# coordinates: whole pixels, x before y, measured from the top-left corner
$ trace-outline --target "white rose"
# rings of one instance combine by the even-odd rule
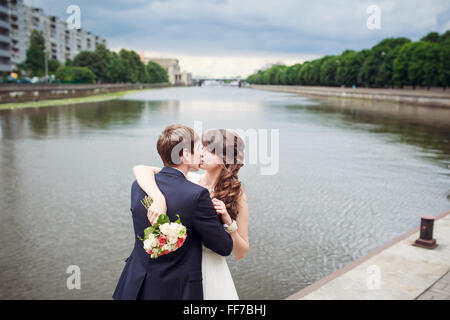
[[[156,246],[158,246],[159,242],[157,238],[155,238],[153,234],[150,234],[148,238],[144,242],[144,249],[146,250],[151,249]]]
[[[169,234],[168,237],[169,243],[173,244],[177,242],[178,238],[178,234],[177,234],[173,232]]]
[[[162,233],[168,235],[170,231],[171,227],[169,223],[165,223],[161,225],[160,224],[159,228]]]
[[[173,223],[173,229],[176,234],[179,234],[183,227],[182,225],[181,227],[181,225],[177,223]]]
[[[150,239],[148,239],[144,241],[144,249],[147,251],[152,249],[152,243]]]

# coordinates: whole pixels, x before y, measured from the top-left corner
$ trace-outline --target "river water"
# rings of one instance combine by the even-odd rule
[[[133,180],[132,167],[137,164],[161,165],[155,147],[158,134],[168,124],[181,123],[191,126],[201,123],[202,128],[228,128],[258,132],[259,141],[270,141],[278,129],[279,140],[267,143],[270,164],[262,157],[244,166],[239,173],[248,198],[250,250],[244,260],[236,261],[231,255],[227,260],[241,299],[283,299],[419,225],[421,215],[438,215],[450,209],[450,110],[391,105],[396,114],[377,112],[377,106],[343,107],[342,103],[308,98],[292,94],[231,87],[192,87],[155,89],[134,93],[113,101],[0,112],[0,299],[110,299],[134,240],[129,206],[130,188]],[[81,289],[67,289],[68,267],[74,265],[80,268]],[[270,155],[270,147],[278,141],[279,150]],[[263,168],[271,167],[271,174],[261,174]],[[397,117],[407,110],[408,117]],[[420,121],[425,117],[434,121]]]

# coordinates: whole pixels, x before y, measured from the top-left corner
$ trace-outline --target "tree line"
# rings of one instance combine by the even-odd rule
[[[420,40],[415,42],[403,37],[397,38],[388,38],[381,41],[370,49],[364,49],[360,51],[347,50],[339,55],[328,55],[318,59],[288,66],[277,64],[265,70],[260,70],[246,78],[247,82],[254,84],[289,85],[340,86],[352,87],[357,86],[378,88],[411,86],[415,88],[419,86],[424,87],[440,87],[447,88],[450,84],[450,29],[441,35],[436,32],[431,32]]]
[[[139,56],[135,51],[131,50],[121,49],[118,53],[108,50],[103,44],[99,44],[94,51],[81,51],[72,60],[68,58],[62,66],[57,59],[48,59],[47,69],[49,74],[54,74],[58,82],[67,83],[161,83],[168,82],[168,76],[166,70],[160,65],[151,61],[145,64],[141,61]],[[30,44],[26,52],[26,60],[18,66],[19,74],[25,74],[32,77],[36,76],[41,77],[45,75],[45,41],[42,31],[33,30],[30,36]]]

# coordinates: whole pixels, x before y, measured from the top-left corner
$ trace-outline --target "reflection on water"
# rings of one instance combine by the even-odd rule
[[[130,186],[133,179],[132,166],[141,163],[161,165],[156,150],[156,140],[163,127],[172,123],[184,123],[193,127],[195,120],[202,120],[203,129],[218,127],[237,129],[280,129],[279,172],[272,176],[262,176],[258,164],[245,164],[240,174],[249,200],[250,212],[249,235],[251,247],[245,259],[236,262],[231,256],[227,258],[241,299],[282,299],[314,282],[418,225],[422,214],[437,215],[449,209],[450,122],[449,111],[410,106],[399,107],[340,100],[314,100],[294,95],[243,88],[165,88],[132,94],[120,100],[74,105],[0,112],[0,234],[0,298],[75,299],[110,299],[134,240],[129,207]],[[81,268],[81,290],[66,289],[67,268],[71,264]]]
[[[337,116],[336,125],[357,130],[358,129],[375,133],[379,133],[383,135],[390,134],[390,142],[395,142],[415,145],[422,148],[423,156],[437,160],[442,167],[448,168],[450,156],[450,110],[447,108],[429,108],[422,106],[407,105],[396,103],[384,103],[376,101],[369,101],[349,99],[342,99],[322,98],[320,107],[306,107],[309,111],[328,116],[330,119]],[[294,109],[298,106],[287,106],[288,109]],[[306,108],[301,105],[297,108]]]

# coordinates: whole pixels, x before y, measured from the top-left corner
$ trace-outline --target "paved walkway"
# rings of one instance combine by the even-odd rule
[[[367,88],[349,88],[333,87],[319,86],[275,85],[259,85],[253,84],[249,87],[257,89],[293,93],[304,95],[336,97],[354,98],[376,100],[398,102],[405,102],[411,104],[425,105],[428,106],[450,107],[450,90],[436,90],[419,90],[397,89]]]
[[[439,246],[432,250],[422,248],[410,245],[419,237],[419,227],[394,240],[390,243],[374,251],[293,295],[286,299],[312,300],[316,299],[351,300],[381,300],[394,299],[403,300],[426,299],[450,299],[450,210],[436,218],[434,225],[434,236]],[[417,223],[420,224],[420,216]]]
[[[416,298],[418,300],[450,300],[450,272],[447,272],[444,276],[437,281],[429,288]]]

